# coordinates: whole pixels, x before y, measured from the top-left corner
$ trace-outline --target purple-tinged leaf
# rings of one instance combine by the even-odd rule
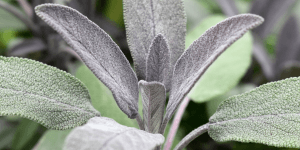
[[[151,81],[156,81],[162,83],[163,83],[167,90],[167,91],[170,89],[171,75],[170,51],[168,47],[167,42],[163,36],[164,35],[158,34],[160,35],[156,36],[151,45],[150,48],[147,58],[146,75],[146,81],[150,82]]]
[[[242,36],[249,30],[257,26],[263,22],[263,18],[259,16],[250,14],[244,14],[242,15],[238,15],[227,19],[213,27],[209,29],[198,39],[192,43],[190,47],[186,50],[176,63],[173,74],[171,91],[170,94],[170,99],[167,108],[166,113],[162,127],[160,132],[163,132],[165,124],[167,123],[174,113],[178,106],[182,100],[188,93],[194,85],[207,69],[218,57],[224,51],[234,42]]]
[[[64,39],[74,50],[81,58],[83,61],[96,76],[101,81],[111,90],[116,101],[121,110],[131,118],[135,118],[138,113],[138,83],[137,78],[128,61],[120,49],[106,33],[94,23],[81,14],[77,11],[69,7],[55,4],[46,4],[35,7],[38,16],[42,18],[42,19],[59,33],[61,34]]]
[[[129,47],[133,58],[135,67],[137,74],[139,80],[146,80],[146,58],[152,41],[157,34],[161,33],[165,37],[168,42],[171,54],[171,60],[172,68],[181,54],[184,52],[185,45],[186,25],[186,19],[182,0],[123,0],[124,7],[124,17]]]
[[[38,38],[34,38],[30,39],[27,39],[14,46],[8,50],[8,55],[11,56],[21,56],[23,57],[31,53],[41,51],[46,49],[46,46],[42,40]]]

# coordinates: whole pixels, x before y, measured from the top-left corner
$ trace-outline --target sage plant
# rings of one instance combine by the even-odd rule
[[[101,82],[105,84],[112,92],[115,100],[119,107],[129,118],[137,120],[140,129],[123,126],[109,118],[103,117],[92,107],[87,89],[80,81],[68,73],[35,61],[26,59],[0,57],[0,84],[0,115],[18,115],[36,121],[49,128],[61,130],[77,127],[71,132],[66,140],[64,149],[128,149],[132,150],[149,149],[159,149],[164,141],[163,134],[168,123],[180,103],[197,81],[222,52],[249,30],[257,26],[263,22],[263,18],[250,14],[244,14],[231,17],[210,28],[184,51],[185,27],[185,16],[182,1],[178,0],[154,1],[124,0],[124,14],[129,46],[133,56],[136,73],[132,69],[127,59],[112,39],[98,26],[77,11],[69,7],[56,4],[43,4],[35,8],[37,15],[60,34]],[[275,146],[290,147],[300,147],[299,138],[299,100],[299,78],[291,78],[282,81],[270,83],[257,88],[247,93],[232,97],[224,101],[219,107],[217,111],[210,119],[208,123],[196,129],[189,134],[177,145],[175,149],[182,149],[194,138],[207,131],[212,138],[217,141],[224,141],[233,140],[245,142],[257,142]],[[143,119],[138,112],[138,105],[139,93],[141,94],[143,103]],[[166,91],[170,96],[165,110]]]

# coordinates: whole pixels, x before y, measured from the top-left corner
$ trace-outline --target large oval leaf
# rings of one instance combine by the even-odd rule
[[[300,78],[291,78],[263,85],[249,92],[240,95],[234,96],[224,101],[219,107],[214,115],[209,120],[210,123],[208,133],[215,140],[221,142],[232,140],[236,141],[261,143],[273,146],[281,147],[300,148],[300,131],[299,127],[300,123],[300,114],[299,116],[300,108]]]
[[[138,113],[138,83],[137,78],[128,61],[120,49],[112,39],[101,28],[74,9],[65,6],[54,4],[43,4],[45,5],[40,5],[35,8],[37,15],[41,18],[56,31],[61,34],[64,39],[82,59],[83,61],[97,77],[100,80],[111,90],[116,101],[121,110],[131,118],[135,118]]]
[[[248,68],[251,63],[252,53],[252,37],[249,32],[242,37],[242,38],[238,40],[232,45],[222,54],[216,60],[207,70],[203,75],[197,82],[188,95],[193,101],[198,102],[204,102],[221,95],[225,93],[237,85],[246,72]],[[223,20],[225,17],[215,15],[217,16],[212,16],[206,19],[196,28],[187,35],[186,41],[186,45],[189,45],[195,40],[209,28],[214,25]]]
[[[84,124],[89,119],[95,116],[100,116],[100,113],[94,109],[90,102],[90,97],[86,88],[78,79],[67,73],[50,66],[32,60],[12,57],[8,58],[0,57],[0,115],[16,115],[33,120],[51,129],[69,129]]]
[[[66,150],[77,150],[90,149],[113,150],[151,150],[160,145],[164,143],[164,137],[160,134],[155,134],[149,133],[145,131],[134,128],[124,126],[119,124],[112,119],[103,117],[95,117],[90,119],[86,125],[79,127],[75,128],[68,136],[64,148]]]

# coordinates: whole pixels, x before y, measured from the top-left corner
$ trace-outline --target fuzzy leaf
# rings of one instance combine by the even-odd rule
[[[165,106],[166,96],[166,91],[164,85],[158,82],[147,82],[142,80],[139,82],[139,86],[142,98],[143,104],[143,116],[146,131],[152,133],[157,133],[158,131],[163,118]]]
[[[43,4],[45,5],[40,5],[35,8],[38,16],[42,18],[45,22],[57,31],[82,59],[83,61],[97,77],[101,81],[111,90],[118,105],[123,112],[131,119],[135,118],[138,113],[138,83],[137,78],[128,61],[120,49],[104,31],[77,11],[71,8],[65,6],[54,4]]]
[[[27,39],[23,41],[9,49],[8,54],[8,55],[13,56],[23,56],[23,57],[31,53],[41,51],[47,48],[46,47],[46,46],[42,40],[38,38],[34,38],[30,39]]]
[[[233,44],[222,54],[215,61],[207,70],[203,75],[197,82],[190,92],[189,91],[188,97],[194,101],[199,103],[207,101],[217,96],[219,96],[225,93],[237,85],[246,72],[251,63],[252,55],[252,37],[250,33],[246,33],[243,37],[238,40]],[[212,26],[225,19],[224,17],[215,15],[210,17],[206,19],[194,30],[188,33],[186,40],[186,45],[189,45],[208,29]]]
[[[139,80],[143,79],[144,81],[146,78],[146,59],[148,51],[152,41],[157,34],[161,34],[165,37],[171,51],[171,57],[172,71],[174,65],[176,61],[183,52],[185,47],[185,43],[186,21],[183,4],[182,0],[163,0],[165,1],[157,0],[123,0],[124,10],[124,17],[128,41],[130,50],[134,61],[135,67]]]
[[[51,129],[59,129],[59,130],[72,128],[84,124],[89,119],[96,116],[100,116],[100,113],[93,108],[90,102],[90,98],[86,87],[78,79],[67,73],[50,66],[32,60],[19,58],[9,57],[11,58],[0,57],[0,114],[1,116],[6,115],[15,115],[27,118],[37,122]]]
[[[265,144],[279,147],[300,148],[299,138],[300,134],[300,129],[298,128],[300,124],[300,117],[299,113],[300,109],[299,103],[300,95],[300,78],[290,78],[288,79],[270,83],[263,85],[249,92],[240,95],[234,96],[224,101],[219,107],[214,115],[209,120],[210,123],[208,133],[215,140],[221,142],[232,140],[243,142],[252,142]]]
[[[259,35],[263,39],[267,37],[273,29],[274,27],[281,18],[287,13],[289,8],[297,1],[295,0],[255,0],[252,4],[252,6],[250,12],[251,13],[256,14],[262,16],[265,20],[265,22],[260,26],[253,30],[253,32]]]
[[[146,77],[146,81],[150,82],[152,81],[156,81],[162,83],[163,83],[167,90],[168,91],[170,87],[171,76],[170,51],[166,41],[163,36],[164,35],[158,34],[160,35],[156,36],[151,45],[150,48],[147,58]]]
[[[164,143],[164,138],[162,135],[149,133],[138,129],[124,126],[119,124],[112,119],[103,117],[95,117],[90,119],[86,125],[79,127],[75,128],[69,135],[66,140],[64,148],[66,150],[72,150],[95,149],[110,150],[114,149],[123,150],[151,150],[160,145]]]
[[[175,66],[173,74],[171,91],[170,95],[170,99],[168,103],[164,123],[165,123],[171,118],[178,106],[182,100],[188,93],[195,84],[196,82],[203,74],[207,69],[217,58],[222,52],[226,50],[229,46],[243,35],[249,30],[257,26],[263,22],[263,18],[256,15],[248,14],[244,14],[242,15],[238,15],[227,19],[206,31],[200,38],[195,41],[191,45],[183,54],[178,60]]]

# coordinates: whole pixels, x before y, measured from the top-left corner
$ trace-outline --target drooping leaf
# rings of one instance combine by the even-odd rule
[[[250,33],[246,33],[242,38],[238,40],[232,45],[218,58],[215,61],[207,70],[203,75],[197,82],[187,96],[196,102],[204,102],[221,95],[225,93],[237,85],[246,72],[251,63],[252,55],[251,50],[252,52],[252,37]],[[186,40],[186,45],[189,45],[208,29],[212,26],[225,19],[223,16],[213,16],[206,19],[194,30],[188,33]]]
[[[71,8],[65,6],[54,4],[45,4],[36,7],[36,14],[40,17],[48,24],[57,31],[82,59],[83,61],[97,77],[101,81],[111,90],[118,105],[123,112],[128,115],[129,118],[135,118],[138,113],[138,83],[137,78],[128,61],[120,49],[104,31],[77,11]]]
[[[46,47],[46,46],[42,40],[38,38],[33,38],[31,39],[27,39],[22,41],[18,44],[14,46],[9,49],[8,54],[10,56],[23,56],[23,57],[31,53],[40,51],[45,49]]]
[[[295,16],[291,16],[287,21],[283,27],[280,33],[277,44],[276,45],[276,54],[275,69],[278,75],[282,70],[283,64],[287,62],[288,61],[296,61],[299,54],[299,44],[300,40],[299,27],[297,22]]]
[[[152,81],[156,81],[162,83],[163,83],[167,90],[167,92],[170,88],[171,76],[171,70],[170,55],[170,51],[168,47],[167,43],[163,36],[164,35],[158,34],[160,35],[156,36],[151,45],[150,48],[149,52],[147,56],[146,76],[146,81],[150,82]]]
[[[158,0],[123,0],[124,10],[124,17],[128,41],[130,50],[134,61],[135,67],[139,80],[143,79],[144,81],[146,78],[146,57],[150,46],[152,41],[157,34],[161,33],[165,37],[171,51],[171,63],[173,67],[175,63],[184,50],[185,44],[186,21],[183,4],[182,0],[166,0],[162,1]]]
[[[18,127],[13,139],[12,145],[12,149],[16,149],[18,150],[23,149],[23,148],[27,143],[28,142],[33,138],[38,129],[40,125],[37,123],[27,119],[22,119]]]
[[[111,118],[115,120],[117,122],[123,125],[131,127],[135,127],[138,128],[138,126],[136,122],[136,120],[133,120],[127,117],[127,115],[122,112],[115,101],[111,92],[102,82],[98,80],[96,76],[84,65],[83,65],[78,68],[76,75],[76,77],[86,85],[89,91],[89,93],[91,97],[92,104],[101,114],[101,116]]]
[[[217,111],[209,120],[210,123],[208,133],[215,140],[221,142],[232,140],[243,142],[252,142],[265,144],[278,147],[300,148],[299,137],[300,133],[299,126],[299,122],[300,118],[299,113],[300,109],[299,105],[300,93],[300,77],[296,78],[290,78],[288,79],[270,83],[263,85],[249,92],[240,95],[234,96],[222,102]]]
[[[12,57],[8,58],[4,57],[0,57],[0,115],[15,115],[27,118],[37,122],[51,129],[59,129],[59,130],[72,128],[84,124],[89,119],[95,116],[100,116],[100,113],[93,108],[90,102],[90,98],[86,87],[77,79],[71,75],[55,68],[32,60]]]
[[[119,124],[112,119],[103,117],[94,117],[89,120],[88,123],[83,126],[75,128],[68,136],[65,143],[64,148],[66,150],[100,149],[105,150],[111,149],[126,150],[151,150],[160,145],[164,143],[164,138],[162,135],[149,133],[145,131],[134,128],[124,126]]]
[[[252,5],[250,12],[251,13],[256,14],[262,16],[265,20],[265,21],[262,25],[252,31],[255,33],[261,38],[263,39],[267,37],[277,23],[277,22],[281,20],[283,16],[287,13],[289,9],[296,1],[297,0],[255,0]]]
[[[34,150],[59,150],[63,149],[63,147],[65,140],[67,136],[71,131],[72,130],[62,130],[64,131],[56,130],[49,130],[44,133],[44,134],[40,139],[38,143],[37,143],[33,149]]]
[[[158,131],[163,118],[165,106],[166,96],[166,91],[164,85],[158,82],[152,81],[154,82],[147,82],[143,80],[142,79],[139,83],[139,88],[141,93],[143,104],[143,116],[146,131],[152,133],[157,133]]]
[[[263,18],[256,15],[248,14],[244,14],[242,15],[238,15],[227,19],[206,31],[200,38],[193,42],[190,47],[186,50],[176,63],[173,74],[171,91],[170,94],[170,99],[167,106],[166,114],[164,119],[164,123],[167,123],[174,113],[180,103],[197,81],[222,52],[243,35],[249,30],[257,26],[263,22]]]
[[[232,16],[239,14],[239,12],[236,5],[234,0],[216,0],[216,1],[219,5],[225,15],[229,17]]]

